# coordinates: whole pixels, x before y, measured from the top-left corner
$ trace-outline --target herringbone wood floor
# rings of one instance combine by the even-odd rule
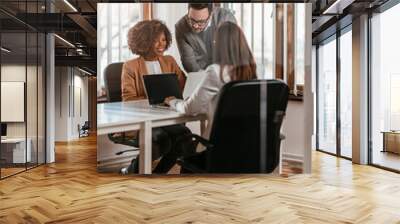
[[[100,174],[96,172],[96,147],[95,138],[87,138],[83,141],[57,145],[57,163],[43,166],[4,180],[0,182],[0,223],[172,223],[381,223],[400,223],[400,175],[366,166],[352,165],[350,161],[339,159],[320,153],[313,153],[313,175],[290,175],[286,177],[276,177],[265,175],[194,176],[186,177],[174,176],[144,177],[121,176],[117,174]]]

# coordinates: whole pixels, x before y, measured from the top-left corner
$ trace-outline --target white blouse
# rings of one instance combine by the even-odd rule
[[[179,112],[190,115],[206,114],[208,120],[205,131],[203,135],[204,138],[209,139],[215,110],[218,102],[219,94],[220,90],[226,83],[230,81],[230,77],[226,69],[224,69],[223,74],[223,81],[221,80],[220,75],[220,66],[216,64],[209,65],[204,72],[206,76],[195,91],[189,98],[185,100],[175,99],[170,102],[171,108],[172,108]],[[197,151],[201,151],[201,149]]]
[[[154,60],[156,61],[145,61],[146,66],[148,74],[161,74],[162,72],[160,64],[158,60]]]

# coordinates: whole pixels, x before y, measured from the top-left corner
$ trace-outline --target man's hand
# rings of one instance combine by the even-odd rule
[[[170,101],[174,100],[175,99],[177,98],[173,96],[169,96],[171,97],[166,97],[164,101],[164,103],[170,106]]]

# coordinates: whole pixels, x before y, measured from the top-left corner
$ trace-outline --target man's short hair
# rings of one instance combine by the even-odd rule
[[[196,10],[201,10],[205,8],[207,8],[209,13],[211,14],[213,8],[213,4],[211,3],[189,3],[188,5],[188,9],[192,8]]]

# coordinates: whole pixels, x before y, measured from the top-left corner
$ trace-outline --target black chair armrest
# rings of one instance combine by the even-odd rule
[[[137,151],[140,149],[128,149],[130,150],[126,150],[120,151],[114,154],[119,155],[120,155],[126,152]]]
[[[282,133],[280,133],[280,140],[282,140],[286,139],[286,136]]]
[[[183,137],[185,138],[190,138],[193,140],[191,141],[196,141],[200,143],[204,146],[209,149],[212,149],[214,146],[210,141],[196,134],[188,134]],[[177,141],[182,140],[184,139],[180,139]]]

